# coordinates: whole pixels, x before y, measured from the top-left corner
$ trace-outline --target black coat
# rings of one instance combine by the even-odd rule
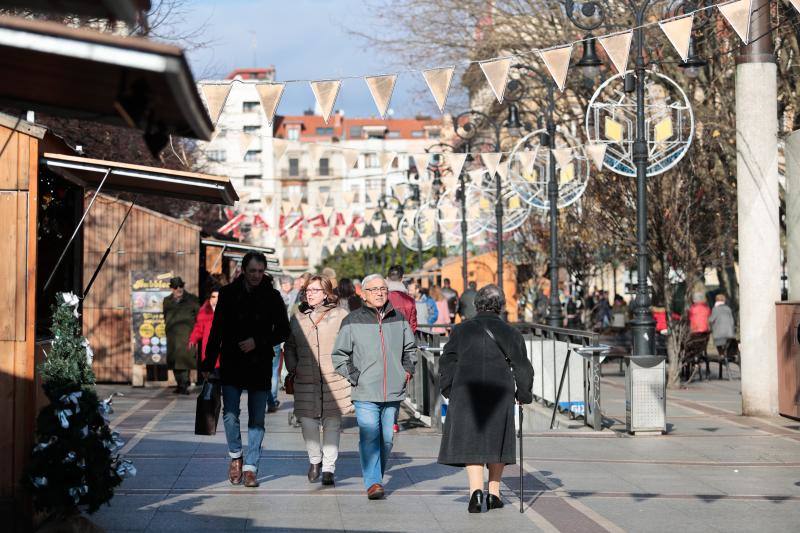
[[[285,341],[289,334],[289,323],[284,302],[278,291],[274,289],[266,277],[252,292],[246,289],[243,276],[239,276],[236,280],[221,289],[206,349],[206,357],[202,364],[205,371],[213,371],[218,357],[220,361],[220,371],[222,383],[237,386],[251,390],[267,390],[270,386],[274,353],[273,347]],[[246,354],[239,349],[238,343],[251,337],[255,339],[256,349]]]
[[[439,376],[442,393],[449,401],[438,461],[443,464],[453,465],[503,463],[513,465],[516,461],[514,413],[516,384],[516,399],[523,403],[532,403],[533,368],[527,357],[525,342],[521,334],[494,313],[480,312],[476,317],[456,326],[444,348],[439,364]],[[502,352],[484,329],[489,329],[510,359],[513,375]]]

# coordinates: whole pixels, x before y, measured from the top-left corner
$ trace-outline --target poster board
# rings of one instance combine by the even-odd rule
[[[170,295],[169,280],[173,276],[173,272],[144,271],[131,271],[131,304],[133,356],[133,365],[166,365],[166,355],[167,351],[165,322],[163,311],[163,301],[165,297]]]

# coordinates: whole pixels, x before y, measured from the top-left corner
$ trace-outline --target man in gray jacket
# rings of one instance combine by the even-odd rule
[[[387,282],[378,274],[372,274],[364,278],[362,295],[365,305],[349,314],[342,322],[332,355],[334,366],[338,372],[349,380],[352,386],[352,398],[359,427],[359,449],[363,478],[368,498],[372,500],[384,498],[382,481],[393,443],[393,426],[399,403],[405,398],[406,384],[413,374],[416,362],[414,337],[407,319],[389,303]]]

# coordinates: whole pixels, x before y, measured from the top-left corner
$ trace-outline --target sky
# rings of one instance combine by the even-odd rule
[[[210,42],[207,46],[187,52],[196,79],[220,79],[235,68],[275,65],[277,81],[323,79],[392,73],[399,71],[394,58],[384,56],[380,50],[371,49],[365,39],[351,34],[348,30],[357,29],[369,34],[369,21],[374,17],[363,1],[354,0],[191,0],[192,11],[176,24],[180,30],[192,30],[207,25],[202,39]],[[399,76],[390,107],[394,117],[412,117],[418,113],[435,114],[437,110],[419,73],[406,73]],[[378,113],[363,79],[345,79],[335,106],[351,117],[373,116]],[[308,83],[288,83],[277,112],[284,115],[300,114],[305,110],[314,107],[314,98]]]

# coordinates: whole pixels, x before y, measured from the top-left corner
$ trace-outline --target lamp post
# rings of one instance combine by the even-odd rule
[[[469,110],[458,115],[454,120],[456,135],[474,148],[474,141],[479,135],[481,131],[488,127],[493,131],[493,152],[501,152],[501,133],[504,126],[511,135],[518,135],[523,126],[519,121],[520,113],[515,99],[505,98],[509,101],[508,110],[508,119],[502,123],[498,123],[487,114],[477,110]],[[495,181],[495,212],[497,236],[497,284],[501,291],[503,290],[503,221],[504,211],[502,191],[503,187],[501,176],[496,173],[494,177]],[[507,89],[513,92],[512,83],[522,84],[517,80],[510,80]],[[461,190],[465,193],[462,180],[462,186]],[[466,238],[462,246],[466,247]],[[463,230],[466,234],[466,228],[462,225]],[[462,204],[466,199],[464,194]]]

